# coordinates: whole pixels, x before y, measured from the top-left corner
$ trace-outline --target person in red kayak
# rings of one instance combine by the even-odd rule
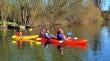
[[[45,35],[45,38],[46,40],[44,44],[44,47],[47,47],[47,44],[51,43],[49,42],[51,38],[50,34],[48,29],[46,29],[46,31],[44,35]]]
[[[49,41],[51,40],[49,39],[56,38],[54,35],[50,34],[49,30],[44,28],[42,28],[40,32],[40,34],[39,34],[42,39],[41,41],[43,46],[46,47],[47,47],[47,44],[51,43]]]
[[[45,34],[46,30],[45,28],[42,28],[39,35],[41,38],[45,38]]]
[[[40,31],[40,35],[39,33],[40,38],[42,38],[42,40],[41,41],[43,46],[44,46],[46,41],[45,36],[46,30],[43,26]]]
[[[66,40],[72,40],[72,34],[74,33],[71,32],[69,32],[67,33],[68,37],[67,35]]]
[[[60,52],[62,56],[64,54],[64,50],[62,42],[63,44],[63,42],[66,38],[64,34],[62,29],[60,27],[57,32],[57,39],[58,39],[60,44],[57,46],[57,48]]]

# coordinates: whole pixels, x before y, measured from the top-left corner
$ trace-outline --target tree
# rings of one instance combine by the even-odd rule
[[[23,25],[32,25],[34,23],[38,23],[39,21],[39,24],[45,23],[49,23],[53,24],[59,21],[59,19],[62,19],[60,23],[62,23],[66,21],[70,23],[76,23],[80,24],[81,23],[86,23],[84,22],[88,23],[98,20],[100,17],[100,12],[101,12],[99,8],[97,7],[96,6],[94,1],[92,0],[0,0],[1,1],[0,4],[0,19],[4,21],[8,20],[12,20],[17,22],[18,24]],[[100,4],[100,1],[102,0],[99,0],[96,2]]]
[[[0,11],[1,20],[3,21],[3,26],[7,26],[6,25],[5,23],[7,18],[11,13],[11,7],[9,3],[8,5],[8,1],[4,0],[1,0],[0,5],[1,8]]]

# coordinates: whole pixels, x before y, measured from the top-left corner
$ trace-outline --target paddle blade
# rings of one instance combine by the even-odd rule
[[[30,28],[29,31],[32,31],[32,28]]]
[[[16,42],[17,41],[13,41],[11,42],[15,44]]]
[[[40,45],[42,43],[40,42],[36,42],[37,45]]]
[[[41,38],[36,38],[36,41],[43,39]]]
[[[13,39],[17,37],[15,35],[11,37],[13,38]]]

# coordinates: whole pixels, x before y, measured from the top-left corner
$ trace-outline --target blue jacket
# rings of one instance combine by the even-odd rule
[[[64,40],[64,38],[63,34],[59,33],[61,34],[57,34],[57,39],[60,40]]]

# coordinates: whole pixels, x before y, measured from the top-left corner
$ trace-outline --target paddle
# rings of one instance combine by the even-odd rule
[[[36,42],[36,45],[41,45],[41,42]]]
[[[32,28],[30,28],[29,31],[32,31]]]
[[[36,38],[36,41],[38,41],[42,39],[43,38]]]
[[[15,39],[13,42],[12,40],[12,43],[16,43]]]
[[[13,39],[16,38],[16,35],[13,35],[12,37]]]

